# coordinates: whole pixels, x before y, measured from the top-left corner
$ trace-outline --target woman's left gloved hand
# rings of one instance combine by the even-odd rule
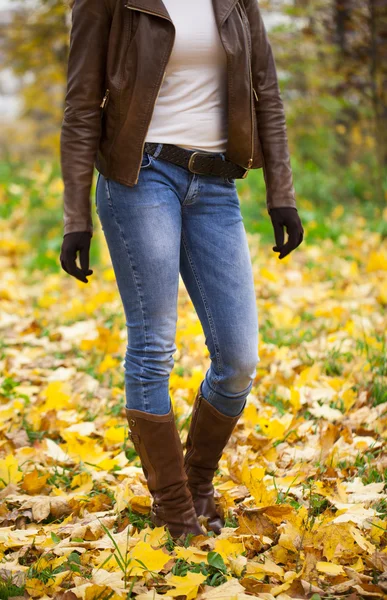
[[[274,230],[276,246],[272,247],[274,252],[279,252],[279,259],[283,258],[300,245],[303,239],[304,231],[297,209],[294,207],[277,207],[269,209],[269,214],[271,218]],[[288,234],[288,240],[284,245],[284,229],[285,227]]]
[[[78,232],[71,232],[64,235],[61,249],[60,258],[61,265],[64,271],[79,280],[85,283],[88,283],[87,276],[90,276],[93,272],[93,270],[89,269],[89,256],[91,240],[92,235],[91,235],[90,231],[82,231]],[[79,252],[80,262],[81,268],[79,268],[76,262],[77,252]]]

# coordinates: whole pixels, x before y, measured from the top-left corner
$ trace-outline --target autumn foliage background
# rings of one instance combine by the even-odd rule
[[[306,234],[302,246],[281,262],[272,250],[274,236],[265,205],[265,189],[261,169],[237,184],[253,262],[260,327],[260,356],[256,379],[243,415],[222,458],[215,481],[217,499],[227,518],[222,535],[200,537],[176,547],[163,528],[151,528],[148,516],[150,500],[138,457],[128,437],[125,419],[123,363],[126,343],[125,320],[104,237],[93,205],[92,276],[86,286],[60,270],[59,257],[62,235],[62,186],[58,154],[66,75],[70,11],[64,2],[56,0],[17,3],[11,21],[1,25],[1,58],[18,78],[21,109],[16,119],[1,119],[0,144],[0,598],[22,597],[72,599],[174,598],[235,599],[387,598],[387,358],[386,354],[387,262],[387,8],[385,0],[300,0],[260,4],[270,31],[285,107],[297,199]],[[210,363],[203,330],[181,282],[176,355],[170,386],[179,432],[185,442],[194,395]]]

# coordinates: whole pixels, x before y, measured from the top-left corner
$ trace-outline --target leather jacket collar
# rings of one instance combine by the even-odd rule
[[[135,9],[143,11],[166,18],[172,22],[171,18],[164,3],[160,0],[125,0],[125,6]],[[218,27],[221,27],[223,23],[238,2],[238,0],[212,0],[213,4],[215,17]]]

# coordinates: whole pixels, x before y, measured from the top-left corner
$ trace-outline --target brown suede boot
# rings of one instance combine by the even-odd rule
[[[183,447],[175,423],[172,404],[169,413],[162,415],[157,415],[134,409],[126,409],[126,413],[130,430],[129,436],[140,458],[143,471],[147,481],[148,488],[153,498],[151,513],[151,520],[155,526],[166,526],[174,540],[181,537],[185,538],[187,534],[192,533],[196,535],[205,534],[198,521],[193,502],[187,483],[187,476],[184,469]]]
[[[215,504],[214,495],[213,478],[224,449],[243,410],[237,416],[231,417],[220,412],[202,396],[200,388],[195,398],[190,426],[186,443],[186,451],[184,459],[184,464],[188,479],[188,485],[192,495],[197,516],[202,515],[208,518],[207,528],[213,531],[217,534],[221,533],[221,527],[224,527],[224,520],[217,510]]]

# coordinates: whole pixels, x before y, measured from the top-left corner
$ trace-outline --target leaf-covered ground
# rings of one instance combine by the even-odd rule
[[[387,360],[386,355],[387,241],[367,230],[365,221],[354,217],[335,245],[327,239],[316,245],[306,243],[282,262],[257,235],[249,235],[260,323],[260,363],[247,407],[223,455],[215,481],[217,498],[228,520],[222,534],[193,538],[185,546],[175,546],[163,528],[151,528],[148,518],[150,499],[137,455],[128,439],[124,408],[123,360],[127,338],[121,303],[101,231],[95,234],[102,246],[102,258],[87,286],[62,273],[24,270],[23,258],[35,250],[16,237],[8,222],[0,222],[0,374],[0,598],[23,597],[62,599],[188,598],[241,600],[253,596],[267,600],[295,598],[387,598],[387,450]],[[194,395],[210,363],[201,326],[182,284],[175,365],[169,384],[180,434],[185,441]]]

